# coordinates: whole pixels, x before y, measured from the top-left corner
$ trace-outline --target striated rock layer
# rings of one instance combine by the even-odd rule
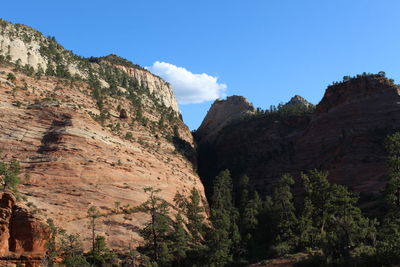
[[[284,173],[291,173],[298,177],[300,172],[316,168],[330,171],[329,179],[333,182],[343,184],[358,192],[364,192],[379,191],[385,184],[385,176],[386,172],[385,163],[386,156],[383,146],[383,141],[386,135],[400,129],[400,102],[399,87],[389,80],[379,75],[362,75],[335,85],[329,86],[323,98],[316,108],[314,113],[307,115],[286,116],[282,118],[267,115],[254,117],[229,124],[221,130],[211,145],[202,145],[200,157],[200,170],[206,182],[222,169],[228,168],[237,176],[247,172],[252,183],[261,189],[266,189],[280,176]]]
[[[145,201],[147,197],[142,188],[149,186],[162,189],[160,196],[171,203],[176,192],[187,192],[194,187],[200,192],[206,204],[203,187],[190,161],[178,151],[170,140],[171,128],[175,125],[181,141],[189,145],[194,143],[189,130],[182,122],[175,120],[174,125],[164,123],[161,131],[155,128],[161,115],[144,108],[142,116],[147,118],[147,124],[125,117],[121,118],[117,108],[131,111],[131,103],[125,99],[106,98],[107,105],[110,115],[103,124],[93,120],[93,114],[99,113],[95,100],[91,98],[88,86],[83,82],[72,82],[53,77],[43,77],[38,80],[16,72],[16,82],[6,81],[7,74],[13,71],[11,67],[0,67],[0,147],[6,160],[19,159],[27,176],[19,190],[26,195],[32,207],[44,217],[52,218],[58,226],[65,228],[70,233],[79,233],[84,241],[88,235],[86,210],[93,205],[97,206],[103,215],[99,220],[98,234],[105,235],[109,246],[116,249],[126,249],[129,245],[136,246],[139,239],[138,229],[148,218],[142,214],[135,214],[129,217],[113,213],[117,201],[120,206],[128,205],[135,206]]]

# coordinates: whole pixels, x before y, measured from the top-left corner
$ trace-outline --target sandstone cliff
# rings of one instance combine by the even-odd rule
[[[365,74],[328,87],[322,100],[316,107],[316,111],[312,113],[298,114],[285,113],[281,114],[279,112],[250,117],[248,119],[229,124],[222,129],[213,143],[209,146],[200,148],[200,171],[206,183],[219,171],[228,168],[237,176],[244,173],[248,174],[252,183],[260,189],[267,189],[282,173],[291,173],[298,177],[300,172],[316,168],[330,171],[330,181],[345,185],[358,192],[378,192],[385,184],[385,154],[382,144],[386,135],[400,128],[400,100],[399,87],[380,75],[369,75]]]
[[[129,244],[136,246],[139,240],[138,229],[147,219],[143,214],[128,216],[114,213],[116,204],[135,206],[143,202],[146,198],[143,188],[149,186],[162,189],[160,196],[171,203],[176,191],[185,193],[194,187],[200,192],[206,205],[203,187],[193,165],[193,139],[186,125],[180,120],[175,97],[169,84],[146,70],[114,55],[103,58],[83,59],[65,50],[51,38],[44,38],[41,34],[26,26],[16,25],[1,21],[0,82],[0,149],[5,160],[18,159],[28,177],[19,188],[28,198],[28,202],[44,217],[52,218],[56,224],[71,233],[79,233],[84,241],[87,236],[87,209],[93,205],[98,207],[103,215],[100,219],[99,234],[105,235],[109,246],[115,249],[126,249]]]

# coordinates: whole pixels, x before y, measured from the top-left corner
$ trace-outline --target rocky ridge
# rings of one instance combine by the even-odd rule
[[[138,82],[140,86],[147,87],[149,93],[154,95],[167,108],[171,108],[175,113],[179,114],[178,105],[170,85],[159,77],[151,73],[145,69],[133,64],[128,64],[120,65],[121,63],[130,62],[112,54],[107,57],[86,59],[78,56],[67,50],[57,43],[54,37],[45,37],[39,32],[28,26],[20,24],[13,24],[0,19],[0,55],[12,62],[16,63],[22,67],[27,68],[32,67],[35,71],[39,70],[45,72],[52,68],[58,75],[57,71],[61,70],[71,76],[81,79],[88,79],[90,74],[97,76],[103,87],[110,87],[110,82],[101,72],[101,67],[102,63],[112,61],[117,68],[123,71]],[[118,57],[118,61],[114,60]],[[125,91],[124,88],[119,88]]]
[[[301,172],[316,168],[330,171],[330,181],[345,185],[356,191],[370,195],[382,189],[385,184],[386,168],[385,164],[386,154],[383,148],[383,141],[387,134],[400,129],[400,100],[399,87],[390,80],[381,75],[363,74],[328,87],[322,100],[316,107],[316,112],[303,114],[268,114],[250,117],[248,119],[229,124],[220,131],[215,141],[200,153],[200,171],[206,183],[218,171],[228,168],[237,176],[245,173],[250,177],[250,181],[261,190],[265,190],[284,173],[291,173],[297,178]]]

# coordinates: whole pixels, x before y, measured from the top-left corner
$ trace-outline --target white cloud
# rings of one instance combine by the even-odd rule
[[[181,104],[199,103],[225,97],[226,84],[218,83],[218,78],[209,75],[205,73],[199,74],[195,74],[182,67],[178,67],[172,64],[163,62],[156,61],[152,66],[148,68],[151,72],[161,77],[171,84],[173,88],[178,101]]]

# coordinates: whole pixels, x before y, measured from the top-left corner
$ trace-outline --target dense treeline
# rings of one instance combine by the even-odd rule
[[[89,223],[88,228],[91,235],[91,250],[85,254],[79,244],[79,237],[60,231],[49,220],[49,228],[60,234],[60,242],[53,238],[48,245],[50,254],[54,259],[58,253],[64,256],[64,263],[68,266],[94,265],[99,266],[114,265],[131,266],[135,263],[139,266],[244,266],[253,262],[302,252],[308,254],[308,259],[297,264],[304,266],[389,266],[400,262],[400,137],[400,132],[388,137],[385,145],[389,154],[388,161],[390,176],[385,192],[387,212],[379,218],[367,218],[357,206],[357,197],[344,186],[329,183],[327,172],[314,170],[302,174],[300,178],[304,194],[301,206],[295,207],[292,191],[294,180],[290,175],[283,175],[274,185],[271,194],[261,196],[249,186],[249,177],[243,174],[238,185],[234,187],[229,170],[224,170],[215,177],[209,209],[204,208],[200,195],[194,188],[187,197],[177,192],[172,205],[159,196],[160,190],[149,187],[144,189],[149,198],[137,207],[121,207],[117,204],[114,213],[130,214],[140,212],[148,215],[148,221],[139,232],[144,241],[136,250],[130,249],[124,254],[119,256],[107,248],[105,237],[97,235],[97,219],[102,216],[95,207],[91,207],[88,212]],[[206,219],[205,213],[209,213],[209,220]],[[69,248],[63,252],[64,246]]]

